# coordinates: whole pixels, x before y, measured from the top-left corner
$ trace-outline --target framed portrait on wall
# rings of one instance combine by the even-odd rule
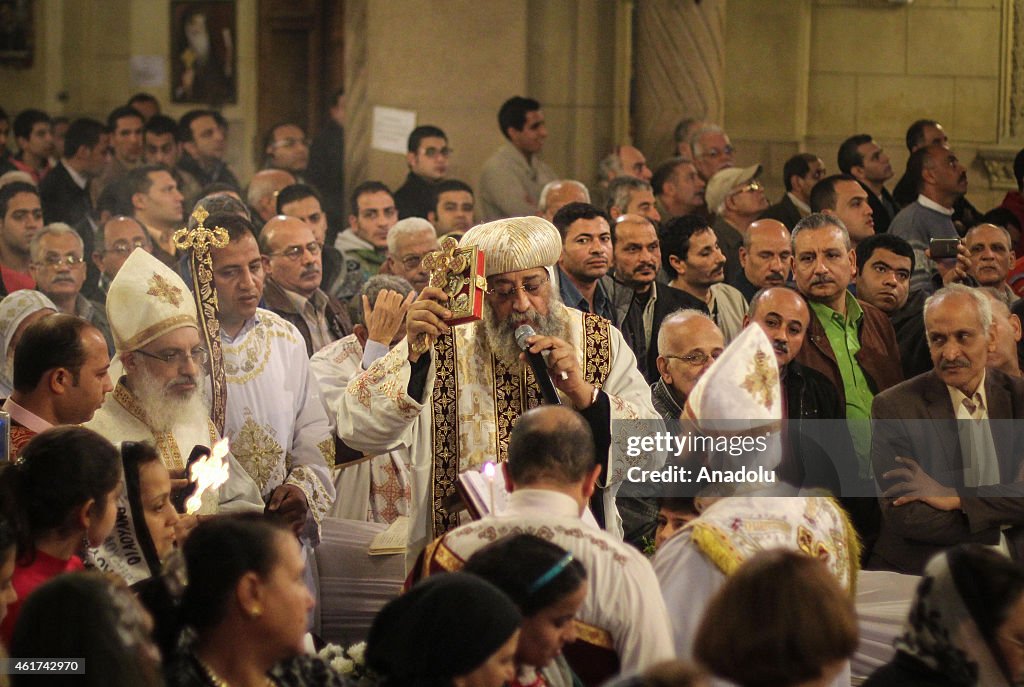
[[[177,103],[197,103],[215,106],[237,101],[236,4],[234,0],[171,0],[171,100]]]
[[[34,37],[33,14],[33,0],[0,0],[0,65],[11,66],[25,68],[31,67],[33,59]]]

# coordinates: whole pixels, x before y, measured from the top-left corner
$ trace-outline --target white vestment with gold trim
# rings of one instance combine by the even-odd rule
[[[332,517],[390,524],[399,516],[409,516],[411,491],[410,480],[410,467],[407,463],[408,451],[395,450],[387,452],[359,462],[341,467],[335,471],[335,485],[338,495],[330,513]],[[310,367],[319,381],[322,398],[328,410],[328,417],[333,420],[337,415],[341,399],[350,380],[363,372],[364,349],[355,334],[351,334],[317,351],[310,360]],[[388,349],[381,344],[382,351]]]
[[[257,484],[264,500],[268,502],[274,489],[283,484],[296,485],[306,497],[309,508],[309,518],[303,534],[314,544],[319,541],[320,522],[330,509],[335,497],[335,490],[329,474],[334,461],[334,442],[329,421],[321,400],[319,386],[310,369],[304,341],[295,326],[270,311],[259,309],[254,316],[231,341],[222,333],[224,366],[228,387],[224,435],[230,438],[232,454]]]

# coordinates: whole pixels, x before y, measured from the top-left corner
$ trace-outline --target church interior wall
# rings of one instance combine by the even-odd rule
[[[739,164],[763,163],[772,199],[782,193],[781,166],[787,157],[800,150],[819,152],[831,171],[836,171],[835,152],[844,136],[865,130],[884,145],[899,175],[905,163],[904,130],[912,120],[930,115],[943,123],[971,175],[970,197],[979,208],[998,203],[1007,183],[985,163],[1014,154],[1023,138],[1012,120],[1014,26],[1018,21],[1023,0],[917,0],[910,5],[877,0],[726,0],[724,45],[706,48],[724,51],[724,124],[737,145]],[[346,1],[346,86],[349,91],[349,180],[379,178],[397,187],[406,171],[403,155],[373,149],[371,142],[374,105],[415,111],[417,123],[435,123],[449,132],[454,150],[451,175],[476,184],[481,164],[503,140],[496,123],[497,106],[512,94],[532,95],[543,103],[550,133],[544,156],[559,173],[593,183],[598,160],[627,135],[628,127],[617,114],[630,102],[629,81],[623,84],[622,67],[637,50],[629,44],[628,16],[636,5],[631,0],[465,0]],[[103,116],[134,90],[151,90],[174,117],[193,106],[171,103],[169,85],[142,88],[132,84],[131,57],[169,54],[169,4],[142,0],[49,0],[35,3],[37,48],[31,69],[0,68],[3,105],[12,115],[26,106],[40,106],[54,114]],[[257,0],[237,0],[238,103],[222,108],[231,125],[229,161],[244,179],[256,168],[251,154],[256,138]],[[652,165],[669,155],[660,148],[645,151]],[[671,127],[670,119],[702,113],[665,113],[658,127]]]

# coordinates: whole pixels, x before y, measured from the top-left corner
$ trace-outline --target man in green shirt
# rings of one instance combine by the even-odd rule
[[[805,343],[797,357],[797,361],[820,372],[835,385],[848,419],[857,455],[856,481],[852,485],[844,479],[844,495],[873,493],[870,465],[870,435],[868,422],[874,395],[902,381],[903,377],[895,334],[887,316],[875,307],[854,297],[847,289],[856,274],[856,261],[847,230],[839,218],[815,212],[799,222],[792,233],[794,262],[793,273],[797,288],[808,301],[812,312]],[[865,552],[869,550],[878,526],[878,508],[875,499],[843,499],[865,543]]]

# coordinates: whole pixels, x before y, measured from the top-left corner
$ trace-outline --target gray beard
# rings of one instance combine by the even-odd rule
[[[131,389],[149,421],[150,428],[155,432],[171,432],[178,426],[193,426],[207,423],[209,416],[209,406],[204,392],[203,377],[197,377],[197,388],[184,397],[167,392],[163,382],[153,377],[141,366],[131,381]]]
[[[521,324],[530,324],[538,335],[552,336],[568,341],[570,332],[568,314],[565,308],[559,307],[561,302],[553,297],[549,302],[549,312],[544,317],[532,307],[524,313],[513,312],[505,321],[500,321],[488,303],[484,303],[482,319],[475,323],[477,340],[506,367],[514,372],[522,372],[524,365],[519,358],[522,351],[515,339],[515,331]]]

